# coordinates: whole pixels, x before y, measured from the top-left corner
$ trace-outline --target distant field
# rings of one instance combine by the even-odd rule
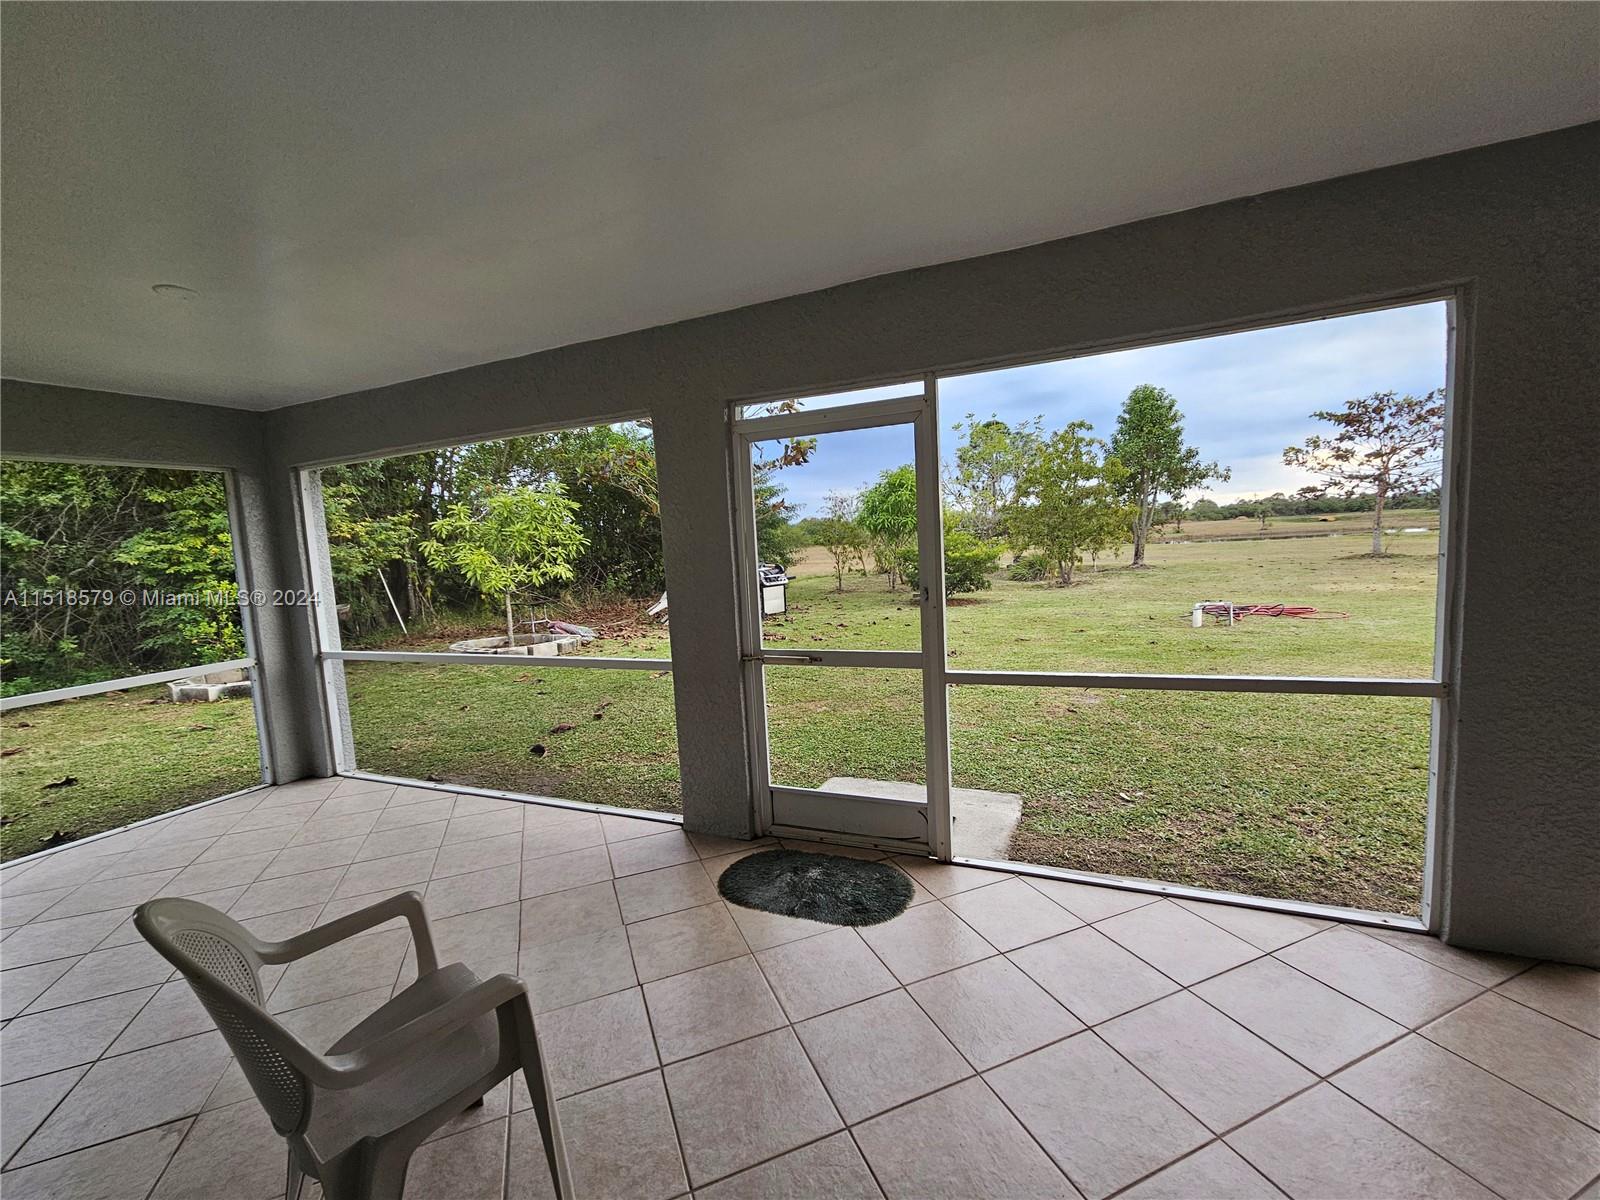
[[[1429,704],[1422,700],[961,686],[951,693],[952,760],[956,785],[1022,793],[1025,811],[1010,853],[1017,859],[1290,898],[1414,913],[1419,895],[1427,785]],[[1153,544],[1149,570],[1129,570],[1125,556],[1085,568],[1073,588],[997,580],[992,590],[958,598],[947,614],[952,667],[1147,672],[1426,676],[1431,670],[1438,537],[1413,533],[1392,538],[1390,558],[1368,559],[1361,536]],[[352,664],[348,675],[358,763],[368,770],[643,808],[676,809],[681,803],[670,675],[539,669],[536,659],[525,668],[420,667],[400,664]],[[28,754],[0,760],[6,800],[5,854],[25,853],[52,824],[85,833],[230,788],[255,755],[247,704],[139,707],[126,700],[93,700],[29,710],[5,718],[6,745],[28,744]],[[837,774],[921,782],[923,743],[917,672],[773,666],[767,670],[773,774],[779,782],[812,787]],[[827,555],[813,549],[795,567],[788,615],[767,622],[774,647],[916,648],[917,614],[906,591],[888,592],[881,577],[854,575],[836,595]],[[1189,625],[1190,606],[1212,599],[1310,605],[1349,616],[1328,620],[1248,619],[1233,628]],[[645,627],[626,640],[597,643],[596,653],[666,656],[666,632]],[[71,773],[85,790],[39,791],[45,776]],[[27,717],[37,729],[13,732],[14,716]],[[243,719],[213,720],[232,707]]]

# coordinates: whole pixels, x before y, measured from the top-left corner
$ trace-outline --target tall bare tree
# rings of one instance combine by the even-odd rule
[[[1336,427],[1330,436],[1311,435],[1302,445],[1285,448],[1284,464],[1321,475],[1319,482],[1300,489],[1298,494],[1309,497],[1374,495],[1375,501],[1372,530],[1371,555],[1382,556],[1383,513],[1389,497],[1430,488],[1438,482],[1441,469],[1445,406],[1443,391],[1435,388],[1422,396],[1399,396],[1392,390],[1347,401],[1343,411],[1318,411],[1311,415]]]

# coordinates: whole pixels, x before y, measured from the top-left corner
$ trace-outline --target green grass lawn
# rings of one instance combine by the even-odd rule
[[[1427,785],[1429,705],[1425,700],[958,686],[950,699],[955,784],[1022,794],[1024,815],[1011,851],[1020,860],[1304,900],[1414,913],[1419,895]],[[1137,672],[1426,676],[1431,670],[1438,538],[1432,534],[1395,537],[1390,558],[1367,559],[1360,535],[1152,545],[1148,571],[1108,559],[1070,588],[1003,581],[947,610],[952,668]],[[670,675],[555,668],[530,663],[492,668],[347,664],[358,764],[375,772],[660,810],[681,807]],[[214,777],[255,756],[247,704],[140,707],[119,699],[27,709],[4,720],[7,746],[49,725],[55,732],[0,765],[6,796],[5,854],[26,853],[55,826],[88,833],[241,784]],[[921,686],[916,672],[776,666],[767,670],[774,781],[811,787],[834,775],[922,781]],[[917,614],[905,591],[888,592],[881,577],[852,576],[838,595],[822,555],[812,551],[798,565],[787,616],[768,620],[768,643],[776,647],[917,648]],[[1209,599],[1307,604],[1351,614],[1340,620],[1247,619],[1234,628],[1189,625],[1189,606]],[[599,642],[591,653],[665,657],[665,632]],[[79,775],[84,790],[38,791],[50,773]],[[87,791],[89,780],[122,772],[127,779],[110,790]],[[90,718],[100,707],[134,715],[119,721]],[[225,725],[211,714],[236,708],[244,719]],[[1432,514],[1407,514],[1403,524],[1429,525]],[[185,727],[202,722],[218,726],[203,738]],[[14,731],[16,716],[35,722],[35,730]],[[415,639],[404,648],[443,648]]]
[[[253,706],[249,698],[183,705],[166,703],[167,687],[161,685],[16,710],[0,716],[0,744],[8,754],[0,760],[0,857],[8,859],[43,848],[56,840],[73,840],[259,783],[261,778]],[[69,777],[78,781],[68,786],[47,787]]]

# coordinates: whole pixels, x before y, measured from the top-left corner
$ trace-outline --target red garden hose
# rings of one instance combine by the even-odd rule
[[[1213,603],[1202,606],[1202,611],[1207,615],[1224,618],[1231,616],[1235,620],[1247,616],[1286,617],[1305,619],[1348,619],[1349,613],[1338,611],[1322,611],[1312,606],[1304,606],[1279,604],[1243,604]]]

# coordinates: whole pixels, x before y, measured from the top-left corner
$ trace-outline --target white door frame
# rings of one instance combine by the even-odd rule
[[[942,515],[936,381],[930,374],[921,394],[823,409],[735,419],[733,423],[739,574],[740,639],[750,742],[750,780],[758,835],[770,834],[902,850],[949,860],[951,845]],[[753,446],[758,441],[909,424],[913,429],[917,485],[920,651],[822,649],[801,651],[764,648],[754,507]],[[767,663],[805,666],[912,669],[922,672],[926,801],[920,802],[776,785],[771,782],[764,669]]]

